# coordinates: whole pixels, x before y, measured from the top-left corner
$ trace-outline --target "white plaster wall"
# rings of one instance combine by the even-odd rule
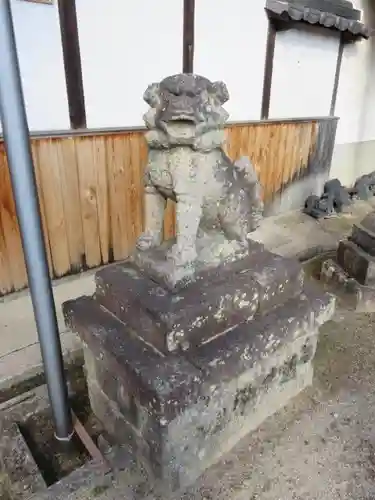
[[[138,0],[134,1],[118,0],[76,0],[83,77],[88,127],[117,127],[143,125],[142,116],[147,107],[142,98],[148,84],[159,80],[166,76],[182,71],[183,0]]]
[[[337,131],[336,142],[331,171],[331,177],[338,177],[345,185],[350,185],[361,175],[375,170],[375,90],[374,86],[375,70],[375,40],[371,37],[370,40],[358,41],[354,44],[346,45],[344,49],[338,91],[335,114],[340,118]],[[370,0],[354,0],[355,7],[363,10],[363,21],[374,27],[375,15],[374,3]]]
[[[343,144],[375,140],[375,90],[374,86],[375,68],[375,40],[373,36],[368,40],[358,41],[354,44],[346,45],[344,49],[336,109],[336,113],[340,118],[337,139],[337,144]],[[373,0],[354,0],[355,7],[363,10],[363,21],[375,29],[375,5]]]
[[[269,118],[283,118],[317,116],[325,116],[329,115],[333,90],[339,44],[339,35],[322,28],[300,30],[294,29],[277,33],[276,38]]]
[[[234,121],[251,120],[260,118],[268,21],[265,9],[265,0],[198,0],[196,4],[195,33],[195,53],[194,68],[196,73],[201,74],[212,80],[223,80],[227,85],[230,95],[230,101],[224,106],[230,114],[230,120]]]
[[[12,0],[11,4],[14,23],[15,34],[28,120],[30,130],[35,131],[52,129],[65,129],[70,127],[61,41],[57,3],[50,5],[25,2],[18,0]]]
[[[337,144],[343,144],[361,141],[368,137],[375,138],[375,134],[371,134],[371,130],[367,130],[364,121],[366,113],[365,107],[375,110],[373,106],[375,103],[371,98],[372,104],[370,101],[366,102],[368,71],[371,71],[370,51],[371,45],[370,41],[362,40],[344,47],[337,98],[335,113],[340,119],[338,125],[336,141]]]

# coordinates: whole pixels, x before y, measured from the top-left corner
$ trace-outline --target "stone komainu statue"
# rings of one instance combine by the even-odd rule
[[[205,260],[210,260],[213,255],[207,255],[207,245],[215,255],[216,261],[220,261],[221,256],[247,251],[249,235],[259,224],[263,209],[257,177],[249,159],[244,157],[234,164],[222,150],[225,139],[224,126],[229,116],[222,106],[230,98],[224,82],[211,82],[203,77],[190,74],[178,74],[148,86],[143,98],[150,106],[150,110],[143,116],[147,127],[146,139],[149,147],[148,162],[145,173],[145,232],[137,241],[137,250],[144,251],[161,245],[164,214],[167,198],[176,200],[176,242],[169,250],[167,258],[177,266],[186,266],[200,258],[200,248],[206,248]],[[226,252],[220,251],[226,244]],[[216,246],[211,243],[216,240]]]

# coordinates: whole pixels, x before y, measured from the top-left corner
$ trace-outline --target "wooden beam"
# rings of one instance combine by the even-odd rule
[[[334,83],[331,103],[330,112],[330,116],[334,116],[337,98],[338,91],[339,81],[341,70],[342,60],[344,47],[345,43],[343,34],[341,34],[340,37],[340,41],[337,60],[336,65],[336,69]]]
[[[261,110],[261,119],[269,119],[269,112],[272,82],[273,66],[275,46],[276,36],[276,28],[275,23],[271,20],[269,20],[268,35],[267,34],[266,51],[265,64],[263,86],[263,90]]]
[[[193,73],[194,69],[194,42],[195,20],[195,0],[184,0],[184,7],[183,30],[183,73]]]
[[[64,63],[66,84],[70,119],[71,127],[74,129],[86,127],[86,116],[82,72],[81,61],[75,0],[59,0],[58,3],[59,10],[60,26]]]

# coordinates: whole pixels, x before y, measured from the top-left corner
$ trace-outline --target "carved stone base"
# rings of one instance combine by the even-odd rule
[[[355,279],[361,285],[375,285],[375,257],[370,255],[360,247],[350,240],[346,240],[340,242],[337,252],[337,262],[349,276]]]
[[[145,251],[135,251],[129,260],[134,263],[137,267],[163,286],[173,291],[177,291],[202,278],[203,271],[214,269],[218,267],[221,269],[227,266],[259,251],[261,244],[254,242],[250,242],[248,248],[243,248],[237,241],[228,241],[222,233],[208,234],[200,231],[198,235],[196,244],[197,258],[193,264],[188,264],[185,266],[179,266],[168,256],[176,240],[170,240],[158,247]]]
[[[195,273],[195,282],[173,293],[166,287],[153,280],[154,275],[148,266],[143,272],[131,262],[127,262],[108,267],[98,272],[96,276],[96,299],[138,335],[160,351],[166,353],[180,349],[185,350],[196,347],[218,335],[242,323],[251,321],[257,315],[264,314],[271,309],[300,294],[303,287],[303,270],[300,264],[294,260],[283,258],[265,250],[263,246],[255,242],[251,242],[247,257]],[[156,249],[153,253],[152,263],[158,262]],[[145,255],[143,263],[149,258]]]
[[[323,263],[321,273],[321,278],[328,283],[337,287],[340,291],[344,293],[344,299],[355,311],[371,311],[375,310],[375,211],[365,217],[361,222],[353,226],[352,233],[349,238],[340,242],[337,251],[335,260],[330,259]]]
[[[357,281],[360,285],[371,286],[375,286],[375,211],[365,217],[360,223],[353,225],[352,233],[349,238],[340,242],[338,247],[336,259],[338,264],[347,275]]]
[[[68,324],[83,339],[88,384],[93,410],[116,442],[131,445],[142,460],[148,463],[156,478],[161,479],[166,489],[175,490],[190,484],[244,436],[310,384],[312,379],[312,361],[314,357],[320,325],[330,319],[334,311],[334,298],[306,286],[297,296],[290,297],[264,312],[258,312],[252,321],[239,324],[212,339],[185,352],[163,354],[144,339],[140,320],[138,330],[129,327],[94,298],[84,297],[64,304],[64,313]]]
[[[321,279],[337,290],[337,293],[344,304],[346,309],[358,312],[375,312],[375,288],[371,286],[362,285],[347,273],[343,269],[337,262],[331,259],[329,259],[323,263],[321,271]]]

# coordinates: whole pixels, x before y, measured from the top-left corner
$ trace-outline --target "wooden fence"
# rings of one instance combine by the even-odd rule
[[[143,198],[142,189],[142,173],[147,157],[147,150],[142,131],[88,131],[34,136],[31,141],[37,180],[44,232],[51,274],[53,278],[59,277],[127,257],[142,229]],[[234,159],[247,154],[257,168],[264,191],[264,199],[267,204],[291,182],[322,169],[328,171],[334,142],[335,119],[268,121],[232,125],[227,128],[228,138],[227,153]],[[19,231],[5,151],[2,142],[0,148],[0,295],[28,286]],[[166,223],[166,234],[173,234],[174,218],[173,207],[169,207]]]

